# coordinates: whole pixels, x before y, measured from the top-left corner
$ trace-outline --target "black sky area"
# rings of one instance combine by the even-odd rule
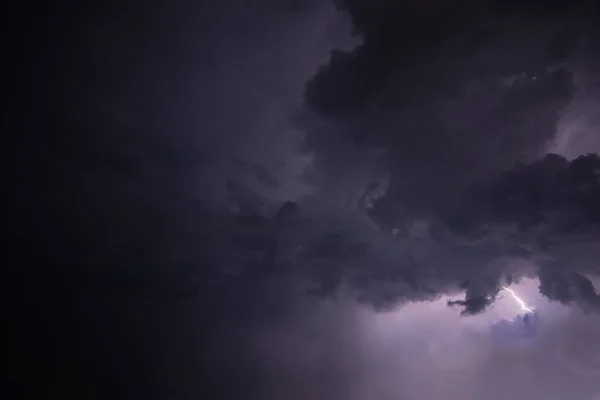
[[[5,340],[5,381],[11,398],[113,399],[408,400],[464,399],[597,400],[600,396],[600,5],[597,1],[401,0],[156,0],[92,3],[4,4],[4,114],[2,126],[8,182],[5,230],[9,238],[3,267],[9,340]],[[494,346],[484,333],[508,299],[504,287],[514,285],[536,301],[544,324],[533,348],[511,352]]]

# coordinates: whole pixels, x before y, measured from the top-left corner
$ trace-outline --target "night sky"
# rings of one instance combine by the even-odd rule
[[[4,382],[14,398],[103,399],[398,400],[599,400],[600,392],[600,4],[592,0],[219,0],[131,0],[88,3],[9,4],[5,10],[3,132],[7,179],[5,218],[4,304],[8,314]],[[523,316],[535,315],[535,326],[523,337]]]

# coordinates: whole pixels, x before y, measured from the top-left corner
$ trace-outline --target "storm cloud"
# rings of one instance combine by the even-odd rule
[[[573,275],[578,267],[586,271],[597,269],[594,246],[597,239],[598,190],[597,155],[582,156],[570,164],[558,155],[543,156],[556,140],[558,123],[577,92],[570,56],[586,32],[584,22],[594,17],[587,3],[556,2],[539,14],[534,11],[539,4],[448,2],[419,7],[390,2],[375,3],[341,2],[350,15],[361,42],[353,51],[337,51],[307,84],[306,104],[312,111],[329,122],[326,127],[307,131],[308,146],[315,154],[314,180],[330,191],[333,186],[358,201],[351,202],[392,235],[414,241],[415,226],[425,226],[428,246],[445,252],[446,263],[453,263],[452,279],[465,279],[467,313],[482,310],[491,303],[503,274],[495,266],[488,275],[486,264],[506,258],[533,259],[544,268],[543,277],[554,276],[565,285],[573,279],[551,273],[556,268],[545,264],[560,264]],[[441,269],[429,249],[428,261],[398,258],[398,269],[413,268],[421,273]],[[360,174],[369,176],[355,194],[351,192],[352,181],[360,182]],[[577,253],[581,266],[566,265]],[[592,305],[598,300],[588,291]],[[578,250],[566,250],[577,242]],[[554,286],[544,280],[543,287]]]
[[[13,222],[18,262],[13,269],[22,284],[11,298],[29,346],[16,358],[30,360],[37,378],[24,367],[22,387],[63,396],[174,398],[339,399],[495,398],[526,393],[533,399],[595,394],[598,338],[600,234],[600,157],[575,146],[556,155],[562,127],[584,99],[586,119],[591,116],[595,56],[581,57],[583,49],[593,48],[594,12],[591,2],[540,2],[425,1],[413,4],[391,1],[285,2],[228,0],[216,3],[194,2],[100,5],[88,11],[66,7],[48,14],[63,22],[53,35],[55,22],[34,21],[40,40],[28,39],[34,75],[18,81],[39,93],[24,112],[13,115],[15,132],[26,132]],[[489,325],[523,311],[506,301],[504,286],[516,287],[546,318],[538,348],[514,353],[496,348],[487,338]],[[558,344],[588,343],[577,360]],[[555,348],[560,348],[566,363],[555,361]],[[587,132],[588,122],[576,126]]]

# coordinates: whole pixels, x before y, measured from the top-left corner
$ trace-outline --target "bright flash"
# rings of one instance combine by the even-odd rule
[[[528,313],[533,313],[533,310],[527,307],[526,303],[520,298],[518,297],[514,291],[506,287],[503,287],[503,290],[505,290],[509,292],[515,300],[519,303],[522,310]]]

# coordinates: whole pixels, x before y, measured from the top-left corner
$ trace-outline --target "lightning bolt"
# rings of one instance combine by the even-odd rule
[[[527,307],[526,303],[520,298],[519,298],[515,292],[507,287],[503,287],[502,289],[508,291],[517,302],[519,303],[522,310],[528,313],[533,313],[533,310]]]

